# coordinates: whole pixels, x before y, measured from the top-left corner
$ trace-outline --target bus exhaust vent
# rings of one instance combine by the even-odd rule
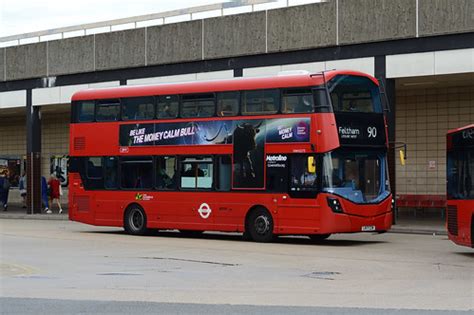
[[[456,236],[458,235],[458,216],[457,214],[458,210],[456,206],[448,206],[447,209],[447,227],[450,234]]]
[[[85,137],[75,137],[74,140],[74,150],[84,150],[86,142]]]
[[[74,202],[76,205],[77,203],[77,211],[80,212],[88,212],[89,210],[89,206],[90,198],[87,196],[76,196]]]

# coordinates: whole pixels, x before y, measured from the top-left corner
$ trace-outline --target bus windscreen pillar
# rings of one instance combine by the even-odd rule
[[[41,126],[40,107],[34,107],[32,103],[32,90],[28,88],[27,93],[26,107],[27,139],[27,167],[26,171],[27,179],[27,214],[41,213],[42,204],[41,197]]]

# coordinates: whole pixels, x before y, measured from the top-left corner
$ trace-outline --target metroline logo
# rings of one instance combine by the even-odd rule
[[[198,211],[200,215],[203,219],[207,219],[210,215],[212,211],[210,207],[207,203],[202,203],[199,208]]]
[[[287,156],[279,155],[267,155],[266,160],[268,162],[278,162],[287,161]]]

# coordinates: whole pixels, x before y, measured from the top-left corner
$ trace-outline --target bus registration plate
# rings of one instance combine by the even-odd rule
[[[365,231],[363,232],[370,231],[375,231],[375,226],[373,225],[369,225],[371,226],[363,226],[361,227],[361,231]]]

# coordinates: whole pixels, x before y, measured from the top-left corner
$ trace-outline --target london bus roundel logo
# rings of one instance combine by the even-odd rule
[[[210,215],[212,211],[210,207],[207,203],[202,203],[199,208],[198,211],[200,215],[203,219],[207,219]]]

